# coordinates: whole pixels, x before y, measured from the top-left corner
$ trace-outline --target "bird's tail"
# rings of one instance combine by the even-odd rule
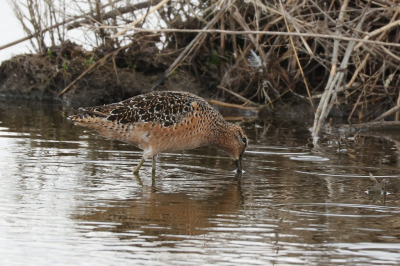
[[[97,112],[89,108],[79,108],[79,114],[67,117],[68,120],[71,120],[75,122],[91,122],[91,120],[99,118],[105,118],[109,117],[107,115],[103,113]]]

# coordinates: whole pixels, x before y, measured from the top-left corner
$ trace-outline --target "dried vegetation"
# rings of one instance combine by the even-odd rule
[[[33,82],[30,86],[65,99],[91,89],[95,92],[87,95],[116,95],[121,98],[153,89],[179,89],[205,91],[214,98],[221,98],[242,108],[259,108],[265,105],[272,109],[282,105],[304,103],[315,112],[313,135],[316,139],[332,109],[348,117],[351,122],[367,122],[382,114],[378,121],[390,116],[398,122],[400,99],[399,95],[400,33],[400,4],[394,0],[354,1],[344,0],[326,1],[306,0],[242,1],[238,0],[202,1],[177,0],[173,1],[112,1],[88,0],[84,2],[73,1],[74,8],[66,7],[65,1],[57,1],[23,0],[9,0],[27,31],[41,60],[33,60],[34,56],[18,56],[1,65],[0,78],[4,79],[13,70],[15,64],[25,65],[24,73],[32,76]],[[65,40],[65,31],[82,28],[92,40],[93,50],[89,52]],[[21,3],[25,4],[31,12],[24,15]],[[46,33],[50,38],[51,45],[46,46]],[[42,3],[42,9],[37,9],[38,3]],[[76,15],[67,14],[69,9]]]

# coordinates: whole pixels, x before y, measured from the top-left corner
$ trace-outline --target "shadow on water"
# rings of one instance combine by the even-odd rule
[[[94,264],[104,265],[128,263],[161,265],[182,264],[228,264],[319,265],[323,263],[341,265],[397,264],[400,260],[399,153],[400,138],[395,134],[325,135],[318,151],[308,142],[309,134],[304,124],[290,121],[273,122],[250,119],[238,120],[252,142],[242,161],[245,172],[241,178],[234,175],[235,164],[224,154],[212,148],[204,147],[189,151],[166,153],[159,156],[155,181],[151,177],[151,162],[145,162],[139,183],[131,173],[141,157],[141,151],[122,142],[105,139],[94,132],[75,126],[65,120],[64,107],[45,103],[0,101],[0,265],[29,264],[34,265],[67,264],[73,265]],[[388,180],[388,194],[368,193],[366,188],[373,185],[368,173],[373,174],[379,182],[384,178]]]

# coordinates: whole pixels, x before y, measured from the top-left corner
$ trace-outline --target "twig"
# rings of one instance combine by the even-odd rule
[[[395,121],[399,121],[400,116],[400,112],[396,112],[395,119]],[[400,91],[397,99],[397,106],[400,106]]]
[[[351,123],[350,121],[355,110],[357,106],[365,91],[366,86],[364,85],[363,89],[358,99],[357,98],[357,102],[355,103],[353,108],[348,118],[348,122]]]
[[[384,47],[381,47],[384,52],[392,58],[399,62],[400,62],[400,57],[397,56],[390,51]]]
[[[397,20],[397,21],[390,23],[378,29],[373,31],[373,32],[366,34],[368,35],[364,37],[363,40],[368,40],[369,38],[382,32],[392,28],[396,26],[400,26],[400,20]],[[354,47],[354,51],[356,51],[362,44],[363,43],[356,44],[358,45]]]
[[[227,89],[227,88],[221,86],[217,86],[217,88],[221,89],[233,95],[245,103],[250,104],[256,106],[257,106],[259,105],[255,103],[236,93],[232,91]]]
[[[363,130],[364,129],[383,129],[387,128],[400,127],[400,121],[381,121],[377,122],[373,122],[357,124],[352,124],[351,127],[357,129]]]
[[[378,122],[389,116],[398,111],[400,111],[400,105],[397,105],[386,112],[382,114],[378,117],[371,121],[374,122]]]
[[[326,34],[308,33],[287,32],[279,31],[255,31],[251,30],[237,31],[228,30],[212,29],[150,29],[136,28],[134,27],[130,29],[141,32],[170,32],[193,33],[215,33],[235,35],[251,34],[255,34],[277,36],[288,36],[305,37],[320,38],[337,40],[358,42],[386,46],[400,47],[400,43],[389,42],[385,42],[369,40],[351,37],[339,36]],[[118,28],[120,27],[114,26],[99,26],[105,28]]]
[[[117,53],[114,52],[113,55],[112,59],[113,61],[113,65],[115,73],[117,80],[117,84],[120,84],[120,80],[118,75],[117,68],[115,60],[115,57]]]
[[[210,104],[214,104],[225,107],[230,107],[234,108],[247,110],[251,110],[255,111],[259,109],[255,107],[248,107],[240,105],[227,103],[215,100],[209,100],[209,101]]]
[[[142,2],[136,4],[124,6],[119,8],[112,7],[112,11],[110,11],[106,13],[102,16],[102,20],[105,20],[114,19],[123,14],[133,12],[136,10],[144,9],[153,6],[157,5],[161,0],[152,0],[148,1]],[[69,24],[67,27],[67,30],[71,30],[86,25],[84,24],[88,24],[93,20],[98,20],[97,16],[94,16],[90,14],[86,15],[86,17],[90,17],[89,18]],[[104,8],[110,4],[108,4],[103,6],[103,8]],[[119,1],[120,0],[116,0],[114,3]]]
[[[370,57],[370,54],[368,53],[361,64],[358,67],[354,73],[350,81],[347,83],[346,88],[349,89],[352,85],[356,79],[359,73],[364,67],[368,61]]]
[[[150,14],[154,12],[160,8],[165,4],[171,0],[163,0],[154,7],[148,12],[140,17],[136,20],[128,25],[124,27],[124,29],[118,32],[111,37],[114,38],[115,38],[122,35],[123,34],[139,23]]]

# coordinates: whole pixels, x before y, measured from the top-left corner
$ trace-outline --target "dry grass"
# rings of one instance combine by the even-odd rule
[[[51,32],[53,44],[64,39],[63,31],[83,27],[88,34],[94,34],[96,43],[94,51],[100,60],[114,60],[114,69],[133,66],[129,59],[133,45],[142,52],[157,47],[157,53],[151,57],[155,69],[158,62],[168,63],[169,68],[159,68],[153,71],[164,74],[154,83],[154,89],[178,69],[187,69],[216,97],[248,106],[268,105],[273,108],[284,103],[294,103],[306,100],[315,111],[313,136],[317,138],[332,108],[340,107],[350,114],[349,121],[355,118],[360,122],[369,121],[400,103],[399,91],[400,35],[400,5],[396,0],[352,1],[344,0],[328,1],[306,0],[242,1],[238,0],[198,1],[177,0],[173,1],[113,1],[87,0],[85,9],[82,2],[73,1],[74,10],[80,10],[80,16],[67,15],[62,9],[54,7],[54,2],[34,0],[9,0],[14,7],[18,18],[27,23],[19,7],[22,2],[36,12],[30,12],[32,27],[26,32],[36,39],[35,47],[39,52],[46,53],[46,44],[43,40],[47,31]],[[42,8],[35,9],[38,2],[42,2]]]

